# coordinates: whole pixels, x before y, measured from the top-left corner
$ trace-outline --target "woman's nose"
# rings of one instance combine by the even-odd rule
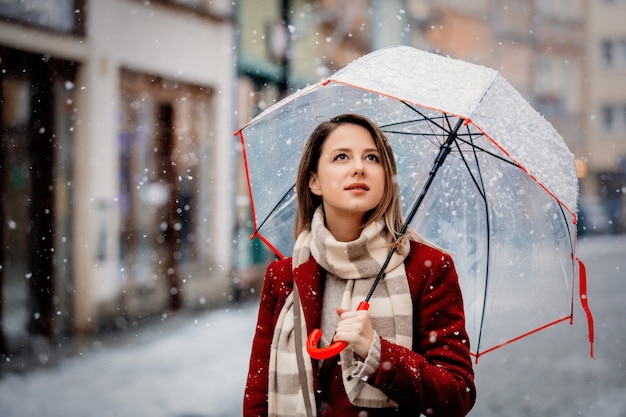
[[[353,175],[363,175],[364,173],[364,165],[362,161],[357,159],[357,160],[354,161],[353,170]]]

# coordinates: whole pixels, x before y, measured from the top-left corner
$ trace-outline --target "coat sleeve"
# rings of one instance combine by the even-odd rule
[[[266,271],[261,295],[257,323],[252,345],[249,367],[243,402],[243,417],[264,417],[268,415],[267,405],[268,383],[269,378],[268,371],[271,345],[280,297],[272,288],[279,278],[286,275],[282,270],[290,266],[280,261],[274,261],[268,267]]]
[[[430,416],[465,416],[473,406],[476,397],[471,359],[469,352],[469,340],[466,332],[462,296],[453,262],[449,255],[437,251],[437,259],[419,260],[425,263],[431,262],[432,267],[419,274],[418,279],[426,280],[414,300],[414,332],[413,351],[382,339],[380,367],[376,373],[373,384],[384,392],[405,410],[409,409]]]

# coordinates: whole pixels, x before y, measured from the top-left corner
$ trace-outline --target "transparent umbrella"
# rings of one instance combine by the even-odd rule
[[[573,156],[555,129],[495,70],[403,46],[377,50],[350,64],[326,80],[295,93],[270,107],[238,131],[243,147],[254,220],[254,236],[258,236],[279,256],[290,256],[294,244],[293,227],[296,209],[295,182],[299,160],[308,135],[320,121],[344,113],[359,113],[374,120],[386,133],[396,154],[404,212],[408,221],[424,238],[449,251],[454,258],[464,299],[467,329],[475,358],[528,335],[561,322],[572,322],[576,279],[580,277],[580,295],[588,321],[591,347],[593,340],[593,323],[586,299],[584,267],[575,255],[578,184]]]

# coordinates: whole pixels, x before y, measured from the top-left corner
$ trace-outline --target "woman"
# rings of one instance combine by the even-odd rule
[[[398,236],[403,223],[396,166],[392,151],[383,133],[372,121],[359,115],[344,114],[320,124],[309,137],[300,163],[297,181],[298,211],[295,226],[296,243],[292,257],[272,262],[266,271],[244,400],[244,416],[409,416],[424,415],[457,417],[466,415],[476,401],[468,338],[465,328],[462,298],[453,262],[449,255],[426,243],[411,229],[403,236]],[[336,357],[319,361],[311,358],[304,349],[308,332],[319,327],[323,333],[321,347],[337,340],[349,345]],[[370,310],[355,311],[356,307],[366,296],[390,249],[395,244],[396,250],[370,300]]]

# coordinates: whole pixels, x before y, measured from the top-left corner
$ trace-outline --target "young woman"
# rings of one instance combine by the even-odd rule
[[[396,167],[392,151],[383,133],[372,121],[359,115],[344,114],[320,124],[309,137],[300,164],[297,181],[298,211],[295,226],[296,243],[292,257],[270,263],[266,272],[244,399],[244,416],[338,416],[342,417],[411,416],[419,415],[460,417],[468,413],[475,401],[475,389],[461,294],[453,262],[449,255],[426,243],[411,229],[402,238],[398,235],[403,223]],[[311,359],[305,348],[308,332],[319,327],[324,334],[319,346],[326,346],[335,341],[347,342],[348,346],[337,356],[324,360]],[[390,249],[395,244],[396,250],[369,303],[369,310],[356,310],[357,305],[365,298]]]

